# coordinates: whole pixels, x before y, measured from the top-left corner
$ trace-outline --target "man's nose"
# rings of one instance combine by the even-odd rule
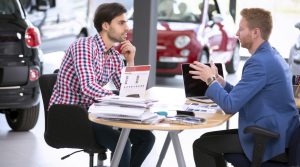
[[[239,31],[237,31],[235,35],[238,37],[239,37]]]
[[[125,24],[125,30],[128,31],[129,31],[129,27],[128,24]]]

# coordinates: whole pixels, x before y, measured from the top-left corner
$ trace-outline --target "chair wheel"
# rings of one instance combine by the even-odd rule
[[[103,161],[107,159],[107,156],[105,152],[101,153],[98,153],[98,162],[99,160]]]

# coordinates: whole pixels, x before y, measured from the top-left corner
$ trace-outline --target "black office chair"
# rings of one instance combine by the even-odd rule
[[[81,149],[83,150],[76,151],[66,156],[62,157],[62,160],[77,152],[83,151],[89,154],[90,158],[89,166],[92,167],[93,165],[93,161],[94,153],[98,153],[98,165],[103,165],[103,161],[107,158],[106,155],[106,148],[98,145],[95,140],[95,135],[90,122],[88,118],[88,113],[85,108],[84,108],[79,105],[56,104],[52,106],[48,112],[48,106],[52,91],[57,78],[57,74],[46,74],[48,75],[43,75],[39,78],[39,82],[43,100],[44,105],[45,119],[45,127],[44,138],[47,144],[52,147],[59,149],[60,148],[72,148]]]
[[[265,149],[265,146],[270,139],[275,140],[279,138],[279,134],[267,130],[259,127],[257,126],[250,126],[246,128],[245,128],[244,132],[253,134],[255,143],[254,146],[253,157],[253,161],[251,162],[246,158],[245,154],[225,154],[224,156],[226,160],[236,167],[292,167],[300,167],[300,126],[295,130],[291,138],[288,148],[285,153],[279,155],[266,162],[262,163],[262,157],[264,153]]]

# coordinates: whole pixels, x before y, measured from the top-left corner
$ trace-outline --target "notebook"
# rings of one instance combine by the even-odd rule
[[[151,66],[149,65],[140,65],[138,66],[128,66],[123,69],[121,75],[121,84],[119,96],[126,97],[135,97],[144,98],[145,96],[148,80]]]
[[[183,77],[185,94],[187,99],[195,101],[206,102],[212,102],[209,98],[205,96],[205,93],[208,87],[204,81],[197,79],[193,79],[191,74],[188,72],[191,70],[193,70],[189,65],[187,62],[186,64],[182,64],[182,73]],[[220,63],[215,63],[215,64],[218,69],[218,73],[223,77],[224,77],[222,66],[222,64]],[[210,64],[205,64],[208,65]]]

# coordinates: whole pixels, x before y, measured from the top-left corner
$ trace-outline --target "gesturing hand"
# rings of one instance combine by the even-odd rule
[[[193,64],[190,64],[190,67],[194,69],[193,71],[189,71],[189,73],[193,75],[192,78],[197,79],[199,79],[205,82],[206,82],[209,77],[215,76],[215,71],[212,70],[214,69],[202,63],[195,61],[194,60]]]
[[[218,75],[218,69],[215,64],[211,61],[210,62],[210,66],[213,73],[217,78]]]

